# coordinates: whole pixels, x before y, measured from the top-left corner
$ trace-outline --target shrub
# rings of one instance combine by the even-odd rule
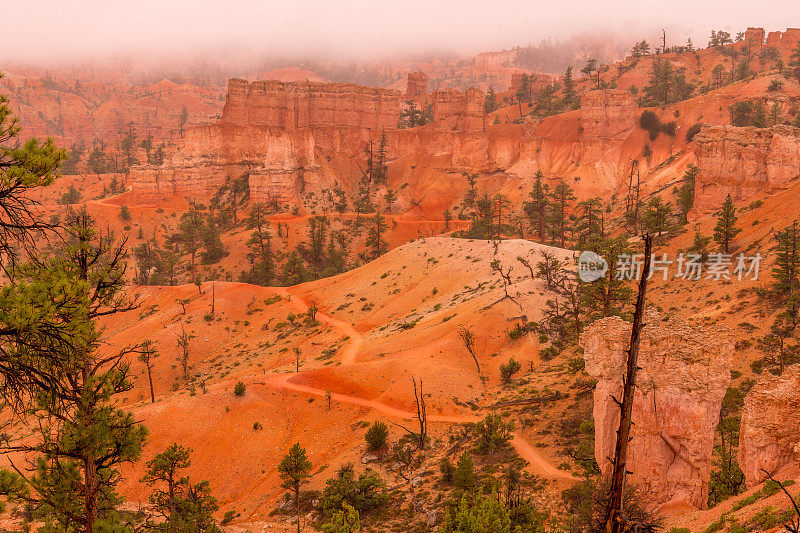
[[[642,129],[649,131],[654,131],[659,132],[661,124],[657,116],[652,110],[646,110],[642,112],[639,120],[639,124]]]
[[[367,431],[365,435],[368,450],[375,452],[383,449],[386,445],[389,432],[386,424],[380,421],[375,421]]]
[[[662,131],[671,137],[675,137],[677,133],[677,124],[675,121],[671,121],[662,125]]]
[[[772,92],[780,91],[783,88],[784,84],[781,80],[775,79],[773,79],[767,89],[767,91]]]
[[[492,453],[506,446],[513,437],[511,433],[514,429],[513,420],[505,424],[500,414],[489,414],[481,421],[477,423],[475,428],[478,435],[478,448],[481,453]]]
[[[699,133],[702,127],[702,123],[695,123],[687,130],[686,135],[686,141],[691,142],[695,136]]]
[[[233,390],[235,396],[240,397],[244,396],[246,391],[246,387],[244,383],[242,381],[238,381]]]
[[[456,487],[465,490],[471,490],[475,484],[475,476],[473,464],[470,454],[466,451],[464,451],[457,462],[456,468],[453,477],[454,483]]]
[[[516,374],[521,368],[521,366],[515,359],[511,358],[507,363],[500,366],[500,372],[502,381],[506,383],[510,382],[514,374]]]
[[[229,524],[232,520],[236,518],[237,514],[234,510],[230,510],[226,511],[220,523],[221,525],[225,525]]]
[[[368,469],[356,478],[352,465],[348,464],[340,468],[336,476],[328,480],[319,503],[320,513],[326,518],[331,516],[346,504],[354,508],[362,515],[366,512],[381,506],[388,502],[389,498],[385,484],[374,470]]]
[[[441,477],[442,483],[448,484],[452,484],[454,480],[455,469],[453,465],[450,460],[446,456],[440,460],[439,466]]]

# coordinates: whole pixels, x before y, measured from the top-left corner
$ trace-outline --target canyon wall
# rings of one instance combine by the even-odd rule
[[[746,203],[752,199],[784,189],[800,178],[800,129],[787,126],[774,126],[769,128],[739,127],[719,125],[706,125],[695,138],[697,163],[699,170],[697,177],[694,208],[701,213],[710,213],[719,208],[729,193],[735,202]]]
[[[340,83],[261,81],[250,82],[236,78],[229,80],[228,91],[221,122],[232,124],[246,124],[281,128],[288,131],[311,127],[344,126],[373,129],[395,129],[398,123],[401,101],[401,93],[392,90]]]
[[[259,126],[218,123],[188,128],[183,145],[160,167],[136,167],[132,169],[129,182],[138,202],[151,203],[179,196],[207,201],[228,179],[236,178],[246,172],[250,173],[250,194],[253,202],[265,202],[273,198],[283,202],[289,202],[310,183],[318,179],[313,137],[309,130],[286,132]]]
[[[486,115],[484,110],[485,102],[485,94],[479,89],[471,88],[463,92],[452,89],[438,90],[431,94],[435,130],[448,132],[455,131],[467,133],[483,133],[486,128]]]
[[[610,89],[586,92],[581,99],[581,109],[556,116],[548,117],[538,122],[527,120],[523,125],[523,133],[520,143],[520,158],[513,170],[521,174],[531,174],[541,169],[547,176],[558,176],[581,180],[585,193],[602,196],[617,190],[621,176],[629,170],[631,160],[640,156],[643,137],[636,137],[638,114],[638,108],[631,93],[624,90]]]
[[[800,463],[800,365],[793,365],[786,368],[781,377],[766,373],[746,396],[742,413],[740,433],[739,464],[745,476],[748,489],[768,479],[761,468],[774,475],[782,468]]]
[[[729,331],[722,327],[712,327],[690,324],[675,318],[666,320],[657,312],[649,308],[645,314],[640,346],[637,388],[633,409],[633,426],[628,458],[629,480],[641,487],[653,506],[687,503],[698,508],[706,507],[715,429],[717,425],[722,400],[731,379],[730,373],[734,344]],[[587,373],[598,381],[594,394],[595,458],[604,475],[610,474],[612,465],[607,458],[613,457],[620,411],[611,396],[622,399],[622,381],[625,371],[626,351],[630,342],[631,324],[618,317],[610,317],[594,322],[581,336]]]

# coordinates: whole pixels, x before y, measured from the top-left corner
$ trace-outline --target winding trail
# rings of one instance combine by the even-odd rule
[[[515,432],[511,444],[518,454],[529,463],[529,467],[532,473],[548,478],[560,480],[577,481],[569,472],[559,470],[526,441],[520,432]],[[350,338],[340,351],[343,365],[355,364],[357,355],[365,337],[350,324],[334,318],[326,313],[319,311],[315,314],[317,320],[333,327]],[[331,399],[341,403],[345,403],[375,410],[387,416],[408,420],[414,419],[417,414],[395,408],[383,403],[354,396],[331,392]],[[327,391],[315,387],[294,383],[290,380],[298,375],[292,372],[291,374],[276,374],[269,376],[263,384],[267,386],[281,388],[320,397],[326,397]],[[310,307],[302,298],[285,287],[276,287],[271,289],[277,294],[288,299],[297,310],[304,314]],[[478,422],[482,417],[475,416],[436,415],[428,415],[428,422],[461,423]]]

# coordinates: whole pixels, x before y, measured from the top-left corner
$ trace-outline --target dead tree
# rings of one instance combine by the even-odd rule
[[[784,484],[777,480],[768,472],[762,468],[761,471],[772,481],[778,485],[780,489],[784,492],[789,499],[793,507],[796,517],[789,518],[789,522],[784,524],[784,527],[788,533],[800,533],[800,508],[798,504],[785,487]]]
[[[402,425],[392,422],[395,425],[406,431],[410,435],[417,441],[417,446],[419,450],[424,450],[427,439],[427,414],[426,403],[423,392],[422,385],[422,378],[418,383],[416,379],[413,375],[411,379],[414,389],[416,409],[416,417],[419,427],[419,433],[415,432]]]
[[[509,266],[508,269],[504,270],[499,260],[495,259],[490,264],[491,269],[499,274],[503,283],[504,295],[496,301],[482,308],[481,311],[484,311],[505,300],[508,299],[516,303],[522,310],[522,305],[513,297],[508,292],[509,288],[512,283],[511,274],[513,267]]]
[[[149,387],[151,398],[151,403],[154,403],[154,389],[152,375],[152,367],[153,361],[158,355],[157,351],[153,348],[153,343],[149,340],[144,340],[138,350],[138,360],[144,364],[146,368],[149,383]]]
[[[414,484],[415,474],[415,470],[421,466],[422,462],[422,456],[415,453],[412,447],[406,443],[403,444],[399,443],[395,445],[394,454],[400,466],[398,473],[408,484],[411,501],[411,510],[413,515],[417,510],[417,503]]]
[[[181,368],[183,381],[188,384],[189,380],[189,373],[190,369],[189,362],[189,340],[195,336],[191,335],[188,335],[182,325],[182,329],[181,333],[177,335],[177,341],[181,352],[179,355],[179,361]]]
[[[623,495],[626,476],[629,473],[627,469],[627,456],[629,444],[631,439],[632,411],[635,394],[640,336],[643,325],[642,318],[645,306],[648,273],[650,269],[652,242],[652,237],[649,233],[644,236],[644,270],[639,282],[638,294],[634,316],[629,349],[627,355],[627,365],[626,374],[623,379],[623,397],[621,402],[612,396],[612,398],[620,408],[620,420],[615,448],[610,493],[601,531],[605,533],[622,533],[627,530],[627,521],[625,517],[623,506]]]
[[[465,347],[472,357],[476,365],[478,371],[480,374],[480,366],[478,361],[474,350],[475,346],[475,336],[471,329],[466,326],[461,326],[459,329],[458,334],[463,343]]]

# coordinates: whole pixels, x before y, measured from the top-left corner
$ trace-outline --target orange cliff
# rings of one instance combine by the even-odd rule
[[[743,203],[787,188],[800,178],[800,129],[788,126],[774,126],[769,128],[739,127],[720,125],[705,126],[695,138],[697,163],[700,171],[696,177],[695,210],[700,213],[711,213],[720,207],[729,193],[735,202]]]
[[[585,180],[585,191],[600,195],[613,193],[632,156],[641,152],[641,134],[636,127],[638,109],[630,93],[620,90],[593,91],[583,95],[582,110],[551,117],[534,123],[489,125],[484,109],[485,93],[475,88],[466,91],[438,90],[426,96],[433,109],[433,124],[402,130],[397,129],[401,105],[400,92],[347,84],[255,82],[232,79],[221,119],[217,123],[190,127],[178,149],[159,167],[141,166],[132,170],[130,182],[135,198],[142,203],[177,197],[206,198],[227,180],[249,171],[252,201],[266,201],[274,198],[292,205],[301,204],[300,196],[346,182],[357,172],[354,161],[362,159],[367,143],[385,132],[389,142],[390,178],[398,189],[405,182],[417,198],[439,191],[434,175],[503,172],[506,180],[529,180],[538,168],[549,177],[567,176]],[[425,96],[419,76],[410,76],[406,95]],[[441,209],[441,200],[428,198],[429,209]],[[411,198],[400,198],[398,205],[414,204]],[[459,191],[454,190],[447,201],[455,201]]]
[[[651,307],[645,313],[638,363],[637,387],[633,408],[633,425],[626,467],[631,471],[630,480],[641,488],[649,503],[656,508],[667,505],[690,505],[697,508],[705,508],[707,504],[714,438],[723,398],[730,381],[734,347],[733,337],[726,328],[689,324],[677,318],[667,320]],[[620,413],[614,398],[622,399],[622,377],[625,373],[626,355],[631,333],[631,325],[617,316],[596,321],[582,334],[580,343],[584,350],[587,373],[597,380],[594,396],[595,448],[596,461],[604,475],[610,475]]]
[[[360,144],[361,137],[372,138],[379,131],[397,128],[401,100],[397,91],[334,83],[261,81],[249,83],[240,79],[231,79],[221,119],[216,123],[188,128],[182,145],[160,167],[142,166],[132,169],[130,182],[135,198],[140,202],[153,202],[178,196],[199,199],[210,197],[228,179],[249,172],[251,199],[255,202],[278,201],[291,204],[304,190],[332,186],[336,178],[329,172],[321,172],[316,153],[316,135],[326,134],[336,150]]]
[[[346,126],[373,129],[393,129],[397,127],[400,105],[400,93],[392,90],[340,83],[259,81],[250,83],[241,79],[230,79],[228,86],[228,93],[221,122],[240,125],[246,124],[281,128],[287,132],[309,127]]]
[[[652,178],[656,187],[680,176],[685,165],[696,160],[700,170],[697,180],[696,210],[711,212],[729,191],[739,200],[745,201],[758,191],[775,191],[800,178],[800,130],[783,126],[761,129],[708,125],[689,143],[682,134],[650,141],[638,122],[641,111],[630,91],[615,89],[584,92],[580,109],[536,120],[526,117],[523,123],[490,123],[484,111],[485,94],[476,88],[462,92],[448,89],[426,94],[419,76],[410,75],[407,92],[331,83],[229,80],[229,90],[221,119],[216,123],[189,127],[180,143],[162,165],[134,167],[129,182],[137,202],[149,203],[181,196],[203,200],[214,193],[227,180],[249,172],[252,201],[257,202],[276,200],[288,206],[311,207],[336,184],[353,193],[368,143],[385,133],[388,141],[389,186],[398,191],[395,213],[420,208],[413,216],[432,216],[459,202],[467,180],[453,179],[470,173],[497,177],[499,189],[513,201],[521,200],[535,173],[541,169],[547,179],[568,178],[579,197],[609,197],[625,185],[633,164],[638,164],[645,182]],[[433,123],[415,128],[397,129],[404,95],[425,98],[432,106]],[[679,128],[686,128],[696,120],[690,112],[682,113]]]
[[[752,487],[767,479],[767,473],[774,475],[787,466],[800,464],[800,365],[793,365],[786,368],[782,375],[776,376],[768,374],[761,378],[745,398],[742,414],[738,459],[748,487]]]

